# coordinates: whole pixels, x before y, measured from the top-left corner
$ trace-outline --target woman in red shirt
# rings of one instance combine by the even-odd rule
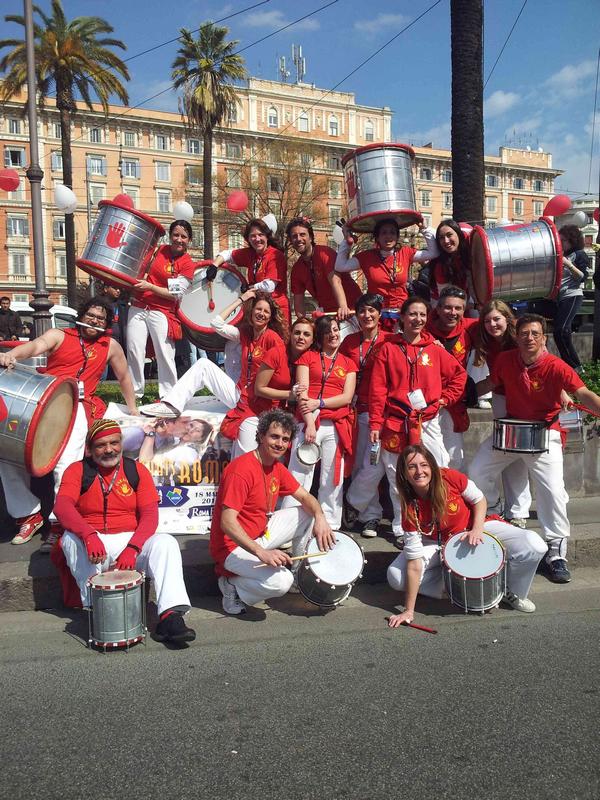
[[[337,351],[341,342],[338,321],[330,317],[321,317],[316,321],[315,336],[318,350],[305,352],[298,360],[296,371],[298,406],[297,417],[305,423],[295,436],[290,457],[289,470],[303,487],[309,492],[313,481],[314,465],[305,465],[298,459],[297,446],[303,442],[316,443],[321,449],[319,501],[326,519],[332,530],[340,530],[342,511],[342,493],[345,462],[349,469],[352,450],[352,416],[351,406],[356,384],[356,367],[350,359]],[[284,507],[295,504],[293,500],[284,500]]]
[[[272,348],[266,355],[257,373],[250,402],[257,415],[264,411],[274,407],[280,406],[285,409],[290,405],[296,406],[297,392],[302,389],[306,390],[308,386],[300,387],[296,381],[296,368],[298,360],[303,354],[312,349],[314,340],[314,323],[306,317],[299,317],[292,327],[289,342],[286,349],[278,348]]]
[[[468,278],[470,267],[470,248],[468,240],[464,232],[453,218],[441,221],[436,230],[435,237],[439,250],[439,255],[429,263],[430,277],[430,285],[432,306],[437,304],[441,290],[447,286],[457,286],[468,293]]]
[[[501,541],[506,552],[507,567],[506,578],[507,591],[502,601],[518,611],[535,612],[535,604],[527,598],[538,564],[548,548],[535,532],[522,531],[497,517],[486,517],[487,505],[482,491],[463,474],[451,469],[440,468],[431,453],[421,445],[410,445],[399,455],[397,467],[397,486],[402,508],[402,520],[405,533],[405,546],[402,552],[388,568],[387,578],[392,588],[405,592],[404,611],[389,618],[388,625],[393,628],[414,620],[416,598],[418,593],[439,599],[444,597],[440,546],[456,533],[461,533],[470,546],[475,547],[482,542],[484,529]]]
[[[143,397],[145,384],[144,371],[147,337],[151,338],[157,362],[159,390],[160,397],[164,397],[177,381],[175,362],[175,341],[182,338],[182,327],[175,315],[176,304],[180,297],[190,289],[195,266],[187,251],[192,239],[192,227],[186,220],[175,220],[169,228],[170,244],[161,246],[153,260],[146,278],[139,281],[134,286],[135,297],[128,316],[127,333],[127,359],[133,382],[136,397]]]
[[[244,267],[247,271],[247,282],[251,288],[271,294],[281,309],[284,318],[289,325],[291,321],[289,301],[287,295],[287,260],[284,254],[276,244],[270,228],[262,219],[254,218],[247,223],[242,236],[249,245],[245,248],[221,251],[213,262],[218,266],[227,262],[239,267]]]

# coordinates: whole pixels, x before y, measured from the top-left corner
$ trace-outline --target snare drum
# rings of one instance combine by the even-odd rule
[[[467,612],[474,611],[482,614],[490,608],[497,607],[506,591],[506,561],[505,552],[501,542],[489,533],[483,532],[484,541],[476,546],[469,545],[467,541],[460,541],[462,533],[454,534],[444,545],[442,551],[442,566],[444,585],[452,603]]]
[[[365,562],[363,550],[353,538],[345,533],[335,532],[336,546],[325,555],[306,559],[299,568],[297,574],[299,589],[304,598],[315,605],[331,608],[343,602],[349,595],[355,583],[361,576]],[[312,538],[309,542],[306,553],[318,553],[319,547],[316,538]]]
[[[565,431],[566,439],[564,449],[564,453],[580,453],[584,452],[584,443],[585,445],[583,418],[582,412],[576,409],[573,409],[568,411],[564,411],[559,414],[559,421],[561,429]]]
[[[301,463],[307,466],[313,466],[318,463],[321,457],[321,451],[319,446],[313,442],[311,443],[304,441],[297,446],[296,451],[296,456]]]
[[[113,570],[90,577],[88,584],[90,603],[90,609],[88,613],[89,633],[89,646],[95,645],[104,648],[124,648],[141,641],[145,641],[146,633],[144,586],[145,575],[137,571]]]
[[[533,454],[547,452],[549,448],[549,430],[546,422],[540,421],[528,421],[506,418],[494,420],[493,437],[492,445],[493,449],[508,452]]]
[[[73,379],[38,373],[36,369],[18,364],[13,368],[0,368],[0,393],[7,409],[7,417],[0,422],[0,459],[24,469],[32,476],[42,476],[53,470],[67,443],[75,422],[78,405],[78,387]]]
[[[210,325],[211,320],[221,311],[240,297],[244,280],[240,273],[232,267],[219,266],[214,281],[208,281],[206,277],[207,269],[213,262],[203,262],[195,271],[190,289],[182,298],[177,310],[177,314],[187,338],[200,349],[211,351],[224,351],[226,341]],[[234,325],[240,321],[243,315],[243,307],[239,306],[224,320],[228,324]]]

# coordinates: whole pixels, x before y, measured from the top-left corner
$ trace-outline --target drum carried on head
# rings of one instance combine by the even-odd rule
[[[378,143],[360,147],[344,156],[342,160],[349,217],[348,225],[354,232],[372,232],[378,220],[392,217],[402,229],[423,220],[422,216],[416,209],[415,193],[412,168],[414,157],[414,150],[406,144],[394,144]]]
[[[18,365],[13,368],[0,368],[0,392],[8,413],[0,423],[0,460],[25,469],[30,475],[38,477],[46,474],[54,469],[67,443],[75,422],[78,404],[78,387],[74,379],[41,374],[31,367]]]
[[[130,288],[144,276],[154,255],[157,244],[165,234],[163,226],[153,218],[129,206],[113,200],[103,200],[99,202],[99,213],[81,258],[77,259],[76,264],[80,269],[110,285],[120,288]]]
[[[467,612],[474,611],[482,614],[487,610],[497,607],[506,591],[506,561],[505,552],[501,542],[491,534],[483,532],[484,541],[476,546],[469,545],[467,541],[461,541],[462,533],[454,534],[444,545],[442,551],[442,568],[444,584],[451,603]]]
[[[88,621],[89,635],[88,644],[104,648],[124,648],[128,650],[131,645],[145,640],[147,631],[145,613],[144,574],[134,570],[112,570],[91,577],[88,582],[89,598]]]
[[[299,590],[306,600],[321,607],[331,608],[343,602],[349,595],[356,581],[361,577],[365,562],[363,550],[353,538],[345,533],[335,532],[336,544],[326,555],[316,555],[303,561],[297,572]],[[309,542],[306,553],[319,553],[319,547],[316,538],[313,537]]]
[[[194,274],[190,289],[182,298],[177,310],[177,314],[187,338],[200,349],[211,351],[223,351],[227,341],[211,327],[210,322],[218,313],[240,297],[244,280],[240,273],[230,267],[216,267],[216,275],[214,280],[207,280],[207,269],[212,266],[212,261],[201,262]],[[224,321],[229,324],[234,325],[241,320],[244,308],[238,307]]]
[[[538,298],[555,298],[560,286],[563,267],[562,262],[563,254],[560,238],[552,220],[543,217],[534,222],[486,229],[476,225],[470,238],[473,289],[477,301],[482,304],[492,299],[500,298],[507,302]]]

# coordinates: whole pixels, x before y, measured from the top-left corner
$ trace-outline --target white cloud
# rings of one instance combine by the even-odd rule
[[[267,30],[277,30],[293,21],[286,18],[280,10],[273,10],[271,11],[259,11],[249,14],[244,17],[244,23],[247,27],[260,28]],[[309,18],[295,24],[289,29],[290,31],[305,30],[316,30],[320,28],[320,22],[313,17]]]
[[[431,142],[434,148],[450,148],[451,127],[450,122],[444,122],[422,131],[402,132],[399,135],[399,140],[403,142],[412,144],[416,146],[421,146],[427,143]]]
[[[371,36],[378,34],[388,34],[391,32],[396,32],[409,21],[409,18],[401,14],[382,13],[375,16],[377,17],[354,21],[354,29],[361,33]]]
[[[586,60],[577,64],[568,64],[563,67],[552,75],[545,81],[544,85],[550,92],[552,98],[555,99],[562,97],[568,98],[580,94],[586,89],[592,89],[593,85],[593,79],[596,73],[596,63],[591,60]]]
[[[497,90],[485,100],[484,107],[484,113],[486,117],[493,117],[502,115],[515,106],[520,100],[520,96],[514,92],[506,92],[502,90]]]

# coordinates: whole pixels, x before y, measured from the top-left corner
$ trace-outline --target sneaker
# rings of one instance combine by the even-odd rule
[[[521,612],[530,613],[534,612],[536,608],[535,604],[530,600],[526,598],[521,598],[512,592],[508,592],[502,597],[502,602],[508,605],[514,609]]]
[[[14,545],[19,545],[24,544],[30,541],[39,529],[43,526],[44,522],[42,515],[38,512],[37,512],[26,517],[18,519],[17,522],[19,529],[17,533],[14,537],[11,542]]]
[[[347,501],[343,507],[343,523],[345,528],[352,529],[358,519],[359,512],[351,505]]]
[[[239,615],[246,612],[246,607],[239,598],[234,585],[224,575],[218,578],[218,586],[223,596],[222,603],[223,609],[227,615]]]
[[[64,531],[57,523],[51,525],[49,533],[40,546],[39,551],[41,553],[49,554],[52,549]]]
[[[402,551],[404,548],[404,535],[400,534],[402,535],[394,536],[393,544],[398,550]]]
[[[372,519],[365,522],[362,528],[361,535],[365,538],[373,538],[377,537],[378,533],[378,528],[380,520],[376,519]]]
[[[482,409],[491,409],[492,407],[491,402],[488,400],[484,399],[480,399],[477,404],[477,408]]]
[[[179,417],[181,412],[167,402],[157,402],[140,406],[138,409],[142,415],[153,417],[166,418],[175,418]]]
[[[570,582],[571,578],[570,572],[567,566],[567,561],[561,558],[555,559],[549,562],[544,558],[540,563],[540,571],[548,577],[551,582],[562,584]]]
[[[170,641],[176,643],[192,642],[196,639],[196,634],[194,630],[186,626],[183,615],[177,612],[173,612],[163,619],[158,622],[155,632],[154,637],[158,642]]]
[[[527,527],[527,519],[525,518],[511,518],[507,520],[510,524],[522,529],[526,529]]]

